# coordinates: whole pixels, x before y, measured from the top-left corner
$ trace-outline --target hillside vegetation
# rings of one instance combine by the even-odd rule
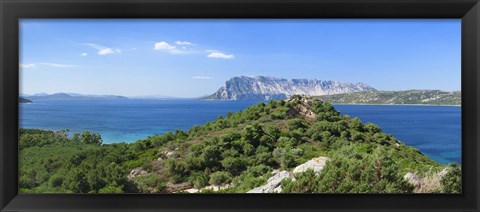
[[[330,95],[321,96],[317,96],[316,98],[333,103],[348,104],[411,104],[446,105],[461,105],[461,91],[452,92],[448,92],[437,90],[408,90],[406,91],[365,91],[350,93]]]
[[[341,115],[331,104],[312,98],[297,95],[288,99],[257,104],[235,113],[229,113],[201,126],[194,126],[187,132],[178,130],[161,135],[156,135],[131,143],[103,144],[99,134],[87,132],[68,136],[66,131],[48,131],[32,129],[21,129],[19,142],[20,152],[20,192],[25,193],[160,193],[203,192],[243,193],[269,183],[281,172],[291,177],[280,179],[281,189],[276,192],[315,193],[390,193],[439,192],[456,193],[461,192],[461,171],[458,165],[443,166],[433,161],[414,148],[406,145],[381,130],[376,124],[362,123],[359,119]],[[317,157],[329,158],[320,172],[311,169],[295,172],[295,168]]]

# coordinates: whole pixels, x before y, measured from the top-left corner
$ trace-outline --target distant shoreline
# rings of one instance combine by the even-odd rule
[[[360,103],[336,103],[328,102],[335,105],[369,105],[376,106],[374,105],[381,106],[434,106],[451,107],[461,107],[461,105],[445,105],[427,104],[379,104],[381,103],[376,104]]]
[[[461,107],[461,105],[445,105],[427,104],[383,104],[379,103],[375,104],[369,103],[335,103],[327,101],[328,102],[335,105],[370,105],[375,106],[373,105],[384,106],[437,106],[456,107]],[[256,101],[254,100],[238,100],[220,99],[191,99],[193,100],[212,101]]]
[[[190,98],[133,98],[129,97],[127,98],[118,98],[120,99],[112,98],[114,99],[108,98],[81,98],[65,99],[61,99],[61,101],[82,100],[86,100],[90,101],[95,100],[158,100],[156,101],[169,100],[169,101],[176,100],[187,100],[210,101],[226,101],[230,102],[239,101],[250,101],[267,102],[271,100],[243,100],[221,99],[212,99]],[[426,104],[392,104],[370,103],[336,103],[328,101],[325,101],[332,104],[337,105],[370,105],[375,106],[373,105],[382,106],[438,106],[457,107],[461,107],[461,105],[448,105]],[[46,101],[58,101],[55,99],[49,99],[47,100],[39,100],[43,102]],[[18,102],[21,104],[32,104],[33,102],[29,101],[31,102]],[[280,100],[282,99],[277,99]],[[326,100],[321,100],[324,101]]]

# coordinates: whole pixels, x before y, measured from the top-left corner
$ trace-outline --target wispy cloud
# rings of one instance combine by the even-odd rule
[[[161,42],[156,42],[154,45],[154,50],[166,52],[170,54],[187,54],[192,53],[192,52],[185,48],[178,49],[177,46],[172,45],[164,41],[159,41]]]
[[[84,57],[88,55],[88,54],[84,52],[79,55]]]
[[[116,54],[121,53],[121,49],[108,47],[93,43],[84,43],[84,45],[88,46],[97,50],[97,54],[99,55],[103,55]]]
[[[233,59],[234,57],[234,55],[232,54],[226,54],[222,52],[218,51],[214,51],[216,52],[212,52],[207,55],[208,58],[212,58],[225,59]]]
[[[34,64],[19,64],[19,67],[25,69],[37,68],[36,67],[36,65]]]
[[[60,68],[64,68],[75,67],[75,65],[65,64],[53,63],[49,63],[43,62],[38,64],[51,67]]]
[[[212,79],[212,77],[204,76],[195,76],[191,78],[195,79],[208,80]]]
[[[176,44],[179,45],[193,45],[193,43],[186,41],[176,41]]]
[[[57,63],[41,62],[42,63],[37,63],[23,64],[19,64],[20,68],[27,69],[31,69],[43,66],[57,68],[67,68],[76,67],[76,65],[64,64]]]
[[[169,43],[165,41],[161,41],[154,43],[154,50],[159,51],[165,52],[171,54],[207,54],[205,55],[209,58],[231,59],[235,58],[236,57],[232,54],[227,54],[219,50],[200,50],[192,48],[191,46],[196,46],[196,44],[186,41],[177,41],[173,44]]]

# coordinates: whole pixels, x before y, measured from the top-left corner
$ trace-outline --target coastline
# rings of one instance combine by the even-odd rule
[[[380,106],[433,106],[450,107],[461,107],[461,105],[445,105],[427,104],[384,104],[376,103],[378,104],[360,103],[334,103],[330,102],[331,104],[336,105],[363,105]]]

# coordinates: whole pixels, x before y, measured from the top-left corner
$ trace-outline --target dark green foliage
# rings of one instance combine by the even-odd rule
[[[462,183],[461,179],[462,179],[461,167],[457,164],[453,163],[449,167],[447,174],[442,178],[441,182],[443,186],[443,192],[446,193],[462,193]]]
[[[243,158],[237,157],[228,157],[224,159],[223,159],[221,163],[224,169],[231,173],[233,175],[237,175],[244,171],[247,168],[248,164],[247,160]]]
[[[150,173],[150,174],[139,176],[137,180],[137,184],[141,191],[145,193],[150,192],[158,192],[156,193],[163,192],[166,188],[166,187],[165,183],[160,176],[154,173]]]
[[[379,147],[371,154],[360,154],[353,144],[343,148],[330,160],[320,174],[316,175],[311,171],[302,173],[297,177],[297,181],[286,181],[283,183],[284,187],[284,192],[320,193],[408,193],[413,191],[413,186],[404,181],[401,174],[398,173],[399,167],[384,148]]]
[[[230,173],[223,171],[217,171],[219,172],[212,173],[210,176],[210,184],[220,186],[218,185],[223,185],[230,182],[232,178],[232,176]]]
[[[199,172],[193,172],[188,178],[188,182],[195,188],[199,189],[204,187],[208,184],[209,178],[205,173]]]
[[[74,133],[72,139],[70,139],[74,142],[78,142],[86,144],[102,145],[102,140],[100,135],[96,133],[91,133],[87,131],[84,131],[84,132],[80,134],[78,133]]]
[[[169,159],[165,161],[165,169],[169,172],[170,176],[170,180],[175,183],[181,182],[186,180],[189,172],[187,168],[187,164],[183,161],[180,161],[172,159]]]
[[[126,176],[127,172],[122,166],[118,165],[128,159],[129,155],[126,148],[120,144],[105,146],[101,146],[101,139],[99,135],[86,132],[68,139],[65,131],[54,132],[50,131],[32,130],[21,130],[20,140],[25,142],[20,144],[22,147],[20,154],[20,184],[24,192],[55,192],[96,193],[101,191],[114,190],[124,192],[135,192],[136,190],[132,183],[127,180]]]

